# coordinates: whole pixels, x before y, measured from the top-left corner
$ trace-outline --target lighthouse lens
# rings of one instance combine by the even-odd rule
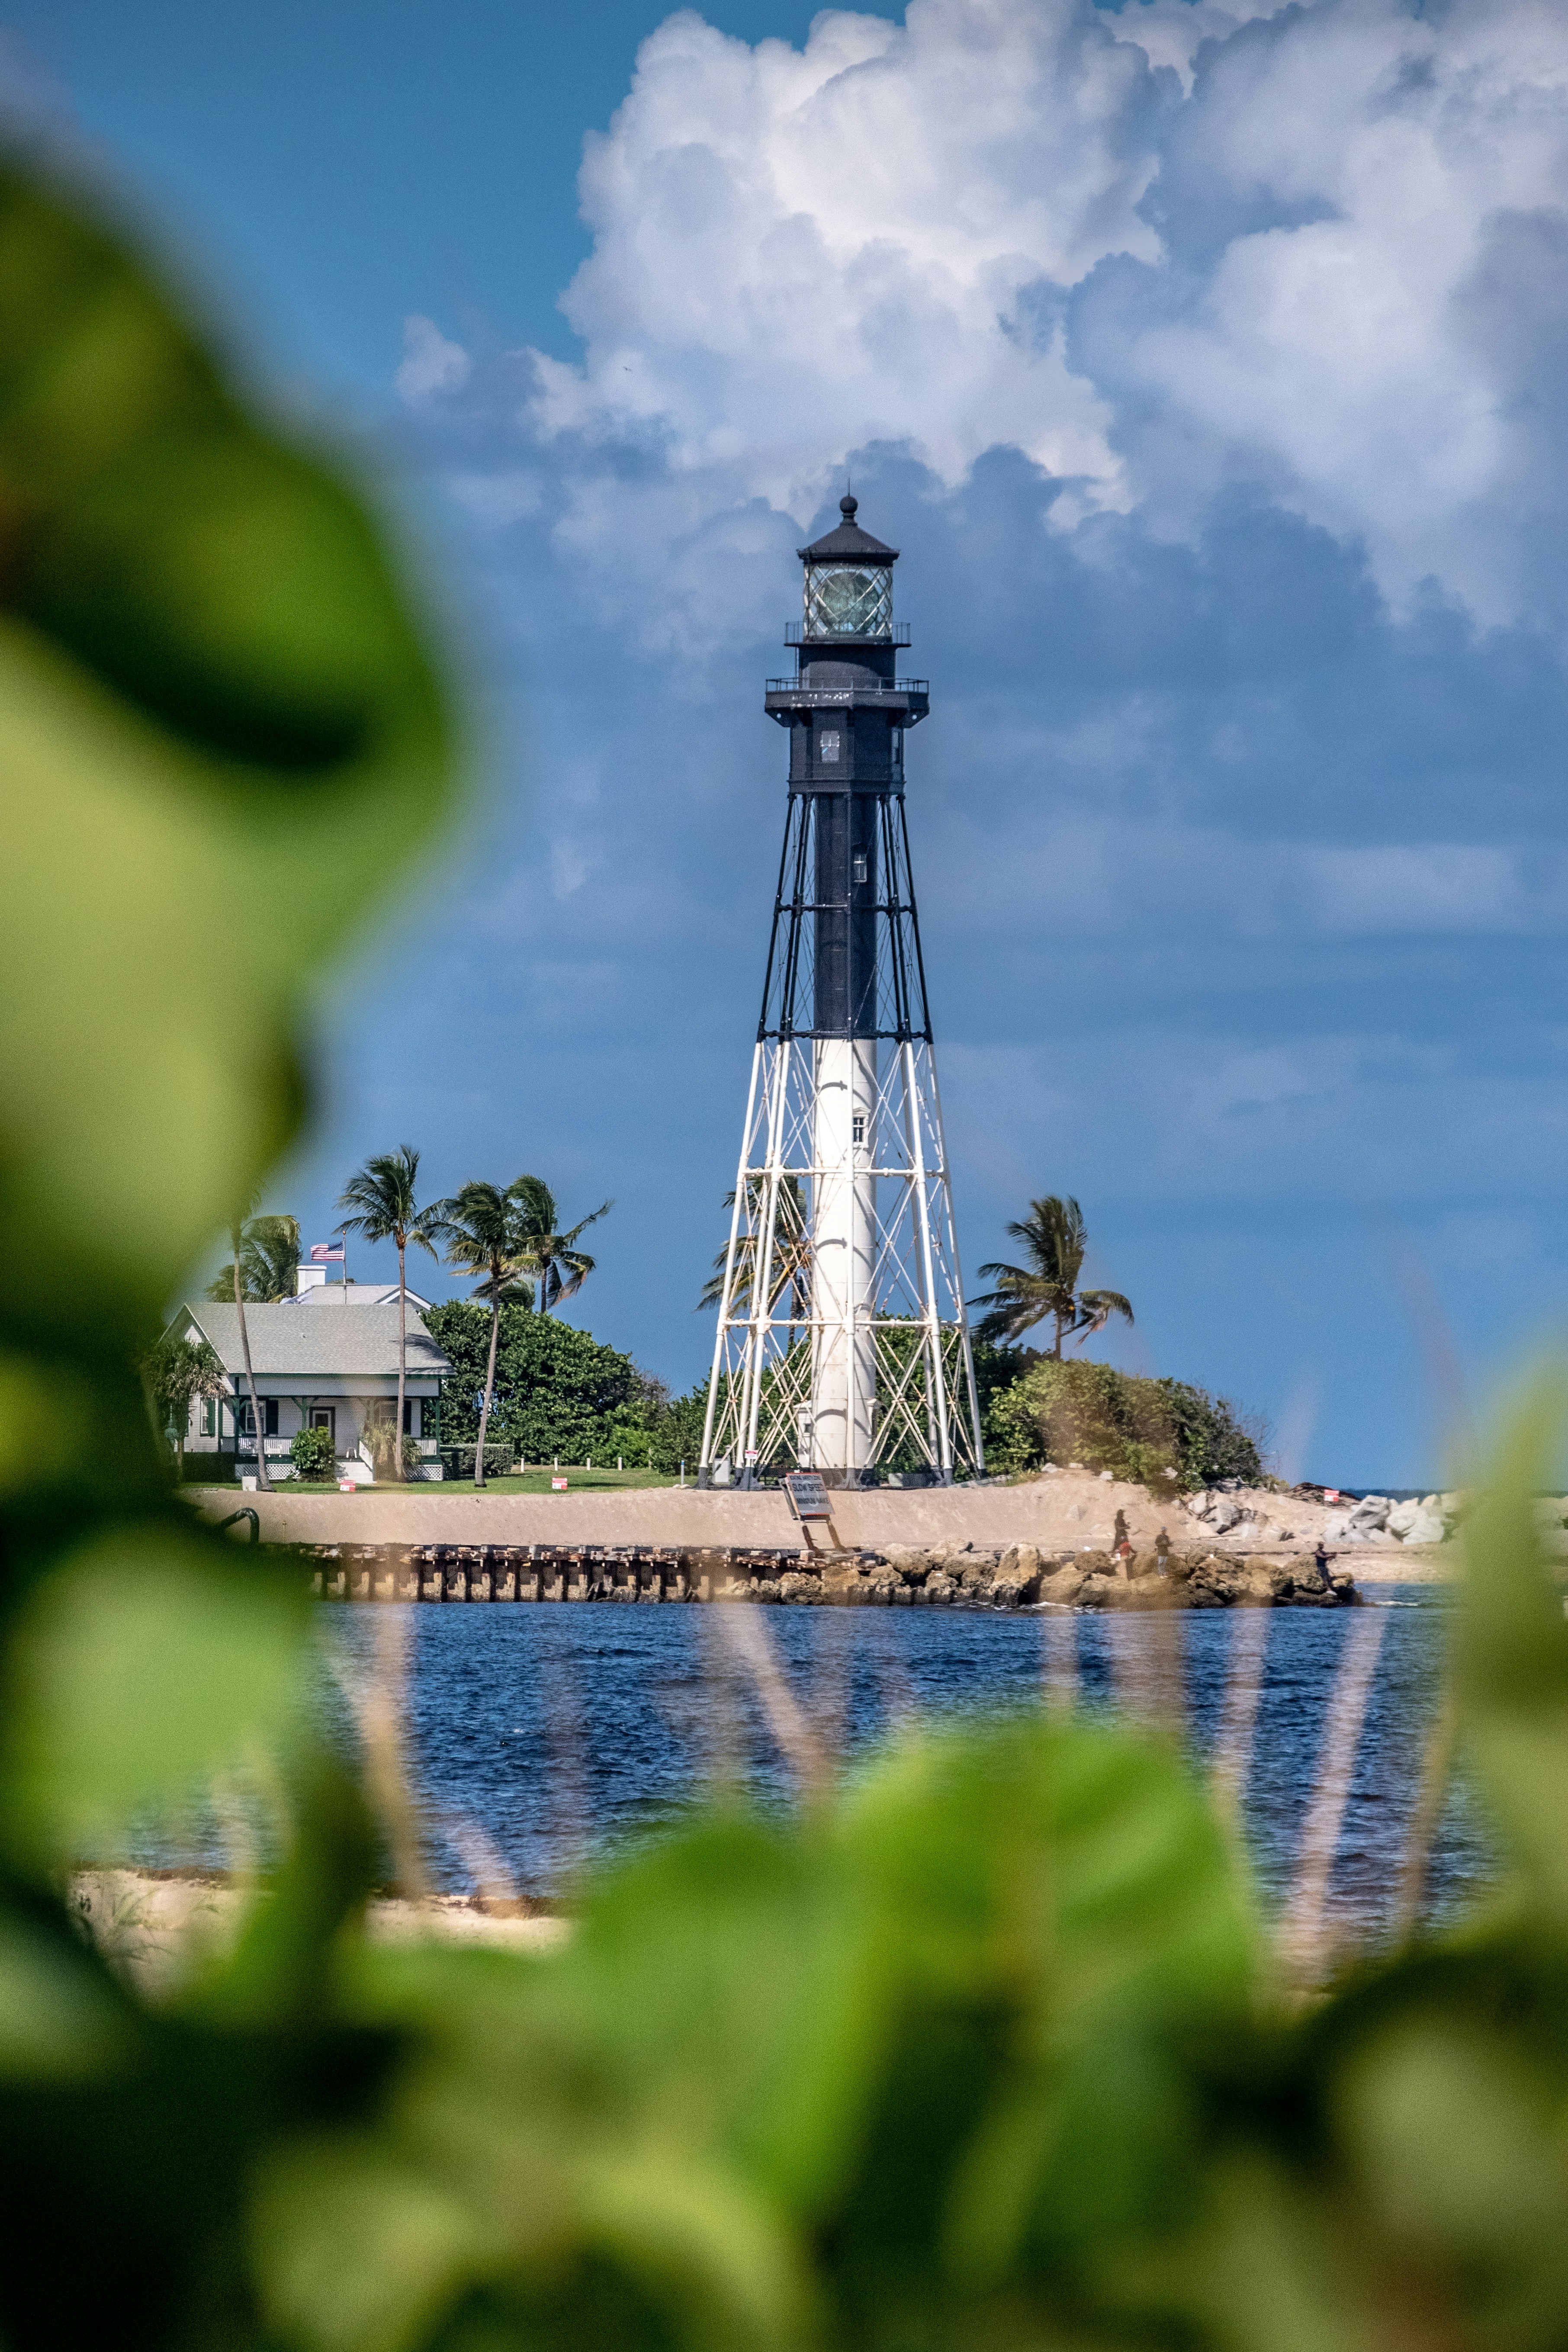
[[[811,635],[886,636],[891,623],[891,580],[889,569],[811,568],[807,570],[805,586],[805,630]]]

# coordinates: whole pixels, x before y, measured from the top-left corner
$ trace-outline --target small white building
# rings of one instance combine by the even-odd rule
[[[339,1475],[370,1483],[374,1474],[366,1437],[367,1423],[396,1412],[399,1320],[396,1287],[387,1297],[340,1304],[314,1294],[279,1305],[247,1304],[245,1318],[256,1388],[265,1423],[264,1440],[268,1474],[281,1480],[295,1475],[289,1447],[300,1429],[321,1425],[332,1433]],[[255,1465],[257,1449],[236,1305],[206,1301],[183,1307],[169,1327],[171,1333],[210,1343],[223,1366],[226,1384],[222,1397],[195,1402],[186,1437],[187,1463],[204,1453],[237,1459],[240,1472]],[[453,1368],[426,1329],[412,1294],[408,1295],[405,1432],[416,1441],[429,1480],[442,1476],[438,1450],[440,1384]]]

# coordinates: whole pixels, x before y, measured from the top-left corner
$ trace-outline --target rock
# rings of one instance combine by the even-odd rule
[[[924,1590],[927,1601],[933,1603],[950,1603],[955,1593],[962,1590],[943,1570],[931,1570],[925,1580]]]
[[[1014,1545],[1002,1554],[992,1580],[993,1595],[1016,1606],[1035,1600],[1040,1585],[1040,1561],[1037,1548],[1026,1545]]]
[[[1349,1527],[1352,1531],[1383,1530],[1387,1523],[1393,1506],[1385,1496],[1367,1496],[1354,1506],[1349,1516]]]
[[[1079,1504],[1074,1504],[1069,1507],[1066,1515],[1069,1521],[1081,1521],[1086,1516],[1085,1507]]]
[[[823,1580],[819,1576],[798,1571],[786,1571],[778,1580],[778,1597],[787,1602],[820,1602],[824,1597]]]
[[[1041,1601],[1058,1605],[1070,1604],[1078,1600],[1086,1580],[1084,1574],[1074,1563],[1056,1567],[1039,1579],[1037,1598]]]
[[[1076,1605],[1081,1608],[1100,1610],[1115,1607],[1121,1580],[1098,1570],[1084,1579],[1076,1598]]]
[[[1113,1483],[1113,1475],[1109,1471],[1104,1471],[1098,1475],[1101,1483]]]

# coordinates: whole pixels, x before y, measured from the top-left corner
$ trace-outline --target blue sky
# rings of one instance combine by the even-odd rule
[[[692,1311],[731,1177],[784,798],[780,742],[760,703],[799,592],[793,549],[827,520],[849,465],[868,527],[904,550],[897,588],[934,712],[910,746],[910,807],[966,1268],[1004,1251],[1003,1222],[1048,1189],[1083,1200],[1104,1279],[1139,1309],[1118,1360],[1201,1381],[1273,1417],[1291,1472],[1413,1486],[1442,1473],[1449,1345],[1474,1407],[1568,1308],[1565,721],[1568,718],[1568,22],[1544,0],[1314,0],[1276,12],[1251,0],[913,0],[906,13],[826,16],[754,0],[668,18],[652,6],[459,5],[0,5],[14,102],[49,113],[99,170],[127,182],[279,391],[353,439],[423,539],[482,718],[485,776],[469,829],[324,998],[319,1137],[276,1194],[321,1238],[342,1176],[369,1150],[419,1143],[434,1187],[535,1170],[573,1213],[616,1195],[577,1318],[682,1387],[704,1368],[711,1325]]]

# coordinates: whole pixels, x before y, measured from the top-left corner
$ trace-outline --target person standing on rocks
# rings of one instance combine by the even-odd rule
[[[1321,1536],[1312,1555],[1320,1578],[1325,1584],[1328,1580],[1329,1570],[1331,1559],[1336,1556],[1327,1550]]]
[[[1170,1572],[1169,1560],[1171,1542],[1167,1530],[1162,1526],[1157,1536],[1154,1546],[1158,1573],[1163,1577],[1168,1577]]]

